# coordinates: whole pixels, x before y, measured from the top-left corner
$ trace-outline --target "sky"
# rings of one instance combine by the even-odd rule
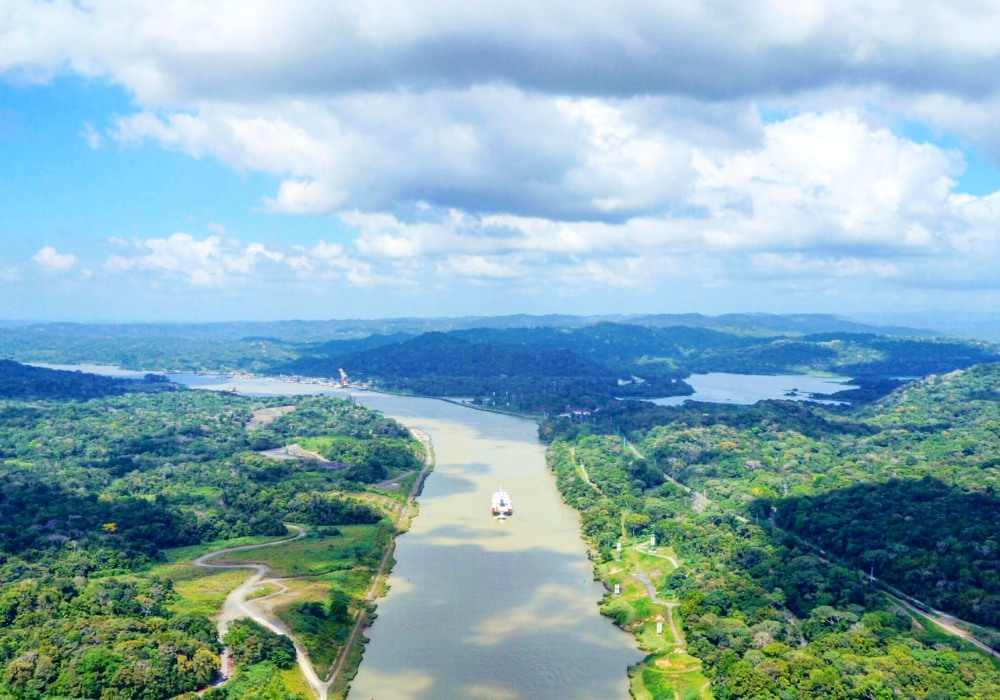
[[[520,313],[819,312],[859,316],[1000,312],[1000,2],[674,0],[613,2],[429,0],[264,1],[252,0],[0,0],[0,319],[103,321],[189,321],[480,315]]]

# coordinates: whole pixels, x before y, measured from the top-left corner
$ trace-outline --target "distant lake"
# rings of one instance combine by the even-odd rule
[[[838,391],[857,387],[847,384],[849,377],[820,377],[805,375],[751,375],[724,373],[692,374],[686,381],[696,392],[691,396],[677,396],[650,400],[654,403],[664,405],[680,405],[689,400],[718,403],[751,404],[767,399],[790,400],[809,400],[809,393],[831,394]],[[168,377],[171,381],[194,388],[221,390],[235,389],[244,395],[279,395],[318,394],[342,396],[350,392],[337,388],[295,383],[262,378],[234,379],[224,374],[166,373],[157,372]],[[106,365],[59,365],[40,363],[26,363],[31,365],[71,371],[75,370],[108,376],[143,378],[148,372],[126,370]],[[794,389],[798,396],[785,396]]]
[[[651,400],[655,404],[665,405],[680,405],[689,400],[719,403],[746,404],[753,404],[761,400],[773,399],[788,400],[808,400],[810,393],[831,394],[838,391],[857,387],[845,383],[850,379],[846,377],[818,377],[806,375],[751,375],[719,373],[695,374],[684,380],[695,390],[694,395],[669,397]],[[786,396],[794,390],[798,396]]]

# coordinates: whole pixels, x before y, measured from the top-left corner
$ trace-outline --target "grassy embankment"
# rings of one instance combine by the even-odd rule
[[[257,606],[268,615],[278,619],[306,649],[319,677],[327,678],[349,632],[351,616],[361,607],[373,618],[373,610],[363,600],[372,575],[388,543],[388,532],[384,525],[338,526],[338,534],[327,534],[332,530],[309,528],[306,538],[280,546],[219,556],[212,563],[264,564],[270,568],[269,578],[280,579],[280,584],[266,583],[249,597],[262,599]],[[227,595],[250,575],[245,569],[217,570],[195,567],[190,563],[197,556],[216,549],[262,542],[272,538],[240,538],[240,539],[168,551],[168,562],[155,567],[150,573],[171,580],[177,596],[171,607],[178,612],[200,613],[213,617],[217,615]],[[313,695],[296,666],[282,672],[287,691]],[[348,603],[348,616],[335,617],[328,615],[331,598],[335,591],[343,592]],[[346,663],[344,677],[353,676]]]
[[[212,560],[218,564],[263,564],[270,568],[269,579],[277,582],[264,582],[247,597],[260,600],[257,607],[279,621],[304,646],[320,679],[327,679],[336,666],[357,614],[362,614],[362,629],[375,619],[375,605],[365,598],[394,535],[406,531],[417,511],[415,502],[407,509],[408,500],[421,473],[416,471],[399,474],[377,488],[346,494],[380,508],[394,524],[340,526],[335,528],[307,528],[307,537],[281,546],[227,554]],[[158,565],[150,573],[172,580],[177,597],[171,606],[177,611],[216,616],[228,594],[248,577],[247,570],[216,570],[194,567],[190,561],[210,551],[273,540],[265,537],[248,537],[168,550],[166,563]],[[358,633],[330,693],[331,698],[344,698],[359,667],[367,638]],[[313,694],[297,667],[280,672],[288,693]],[[376,595],[383,595],[388,588],[385,581],[394,561],[389,557],[380,581],[375,583]]]
[[[648,551],[648,539],[624,544],[622,553],[609,562],[595,564],[595,575],[609,589],[601,605],[602,613],[615,620],[619,626],[635,635],[640,649],[648,655],[638,666],[630,670],[630,690],[635,700],[650,700],[672,696],[686,700],[711,697],[707,678],[701,674],[701,662],[687,653],[685,640],[673,608],[678,601],[657,597],[657,603],[651,600],[644,585],[636,575],[644,575],[655,589],[661,589],[665,578],[676,569],[674,562],[680,563],[672,549],[663,547]],[[620,596],[613,595],[615,584],[620,585]],[[658,622],[662,623],[662,635],[656,632]]]

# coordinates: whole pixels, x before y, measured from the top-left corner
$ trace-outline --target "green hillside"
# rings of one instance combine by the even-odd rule
[[[612,405],[584,422],[559,419],[542,424],[539,435],[549,444],[549,463],[568,503],[579,510],[602,573],[612,576],[616,542],[653,535],[674,553],[682,568],[667,576],[661,567],[649,569],[661,600],[676,601],[689,653],[699,658],[716,698],[924,697],[932,688],[956,699],[1000,696],[1000,676],[991,662],[956,637],[945,634],[886,594],[883,584],[966,621],[981,640],[1000,649],[1000,496],[1000,364],[988,364],[925,378],[902,386],[880,401],[845,410],[776,400],[743,407],[701,403],[672,408],[636,402]],[[637,676],[654,699],[672,700],[674,687],[654,656]],[[640,621],[648,608],[632,605],[632,613],[617,602],[607,610],[618,619]],[[695,499],[668,481],[668,477],[702,494]],[[626,435],[642,458],[622,442]]]

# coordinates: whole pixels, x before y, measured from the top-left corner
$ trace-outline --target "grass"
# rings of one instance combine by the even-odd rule
[[[246,600],[251,600],[264,597],[269,596],[281,590],[278,586],[271,584],[264,584],[254,587],[246,596]]]
[[[349,444],[361,442],[356,438],[345,436],[313,436],[299,439],[297,442],[303,449],[321,454],[335,444]]]
[[[148,575],[164,578],[172,582],[177,597],[169,606],[175,613],[195,613],[213,617],[219,613],[227,595],[251,574],[245,570],[219,570],[193,566],[190,562],[201,555],[222,548],[272,541],[282,538],[264,537],[244,537],[188,547],[171,549],[164,552],[166,561],[155,565],[148,571]]]
[[[311,535],[303,539],[280,546],[247,551],[234,552],[214,558],[212,563],[242,563],[263,564],[271,568],[271,576],[281,578],[315,576],[352,568],[360,564],[369,564],[371,559],[375,559],[376,565],[381,552],[378,542],[379,525],[354,525],[350,526],[337,526],[341,533],[337,536],[321,537]]]
[[[303,676],[301,671],[297,665],[292,668],[277,671],[289,695],[297,694],[307,698],[314,697],[314,692]]]
[[[657,597],[662,600],[669,597],[660,591],[666,578],[675,568],[667,556],[677,559],[676,553],[669,547],[658,547],[656,551],[660,556],[638,551],[629,545],[624,547],[619,559],[596,565],[595,570],[598,576],[611,591],[617,583],[620,587],[620,596],[607,595],[601,610],[636,636],[640,649],[650,653],[645,660],[630,671],[630,690],[634,700],[710,700],[711,696],[707,679],[701,672],[701,661],[687,654],[683,645],[678,647],[670,630],[670,615],[674,615],[675,626],[681,633],[681,622],[675,608],[672,613],[666,606],[655,604],[650,600],[645,586],[633,576],[637,571],[644,573],[658,592]],[[663,635],[656,635],[656,617],[663,617]]]
[[[712,698],[710,689],[705,686],[709,682],[699,670],[685,670],[691,661],[700,664],[697,660],[684,654],[682,659],[675,660],[668,657],[661,657],[643,662],[636,676],[640,679],[642,685],[652,700],[674,700],[678,697],[682,700],[699,700]]]
[[[251,572],[244,570],[212,570],[189,566],[197,574],[190,578],[175,582],[174,589],[179,598],[168,606],[174,613],[194,613],[214,617],[219,613],[227,595],[247,578]]]
[[[204,554],[224,548],[276,541],[292,536],[293,532],[289,531],[288,535],[278,537],[264,536],[252,536],[216,541],[185,547],[166,549],[163,554],[167,563],[188,562]]]

